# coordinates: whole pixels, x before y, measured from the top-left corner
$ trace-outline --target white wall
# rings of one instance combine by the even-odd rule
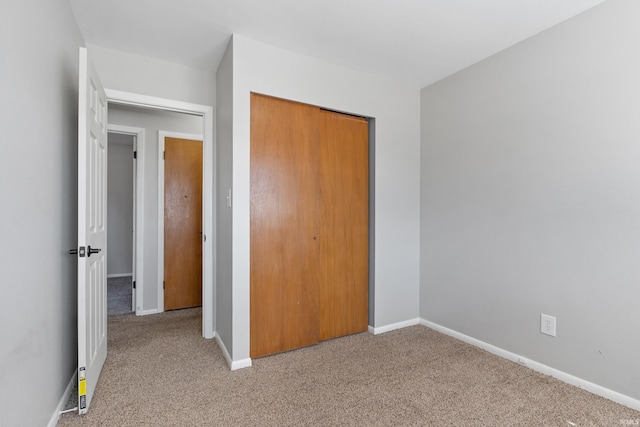
[[[243,36],[233,35],[233,186],[234,195],[232,231],[233,276],[232,303],[233,346],[232,355],[234,360],[249,358],[249,300],[250,134],[250,91],[376,118],[375,177],[375,264],[375,315],[372,326],[379,327],[417,318],[419,314],[418,300],[419,290],[419,187],[420,183],[419,92],[411,88],[374,76],[358,72],[314,58],[257,42]]]
[[[44,426],[51,420],[65,389],[77,367],[77,285],[76,258],[66,252],[77,245],[77,122],[78,48],[83,42],[68,2],[64,0],[3,1],[0,18],[0,127],[3,133],[2,154],[0,158],[0,193],[3,197],[0,212],[0,268],[2,275],[0,290],[0,426]]]
[[[89,54],[102,80],[104,87],[108,89],[210,106],[215,107],[216,95],[216,80],[215,73],[209,71],[190,68],[182,65],[92,45],[88,45]],[[154,263],[151,252],[145,248],[144,262],[148,265],[154,265],[152,274],[146,266],[144,272],[145,281],[157,282],[157,274]],[[145,286],[144,299],[144,310],[157,310],[157,291],[147,293]],[[145,173],[148,177],[152,173],[157,174],[157,166],[152,164],[153,171],[146,170]],[[149,165],[155,158],[151,159],[147,156],[144,164]],[[184,131],[188,133],[202,134],[201,126],[197,132]],[[149,206],[149,202],[145,202],[145,206]],[[110,115],[113,109],[110,105]],[[115,123],[110,118],[109,123]],[[157,134],[150,134],[155,138]],[[155,223],[151,227],[158,227]],[[152,248],[156,248],[157,241]]]
[[[640,3],[635,0],[610,0],[583,14],[427,88],[422,90],[421,314],[423,318],[636,399],[640,399],[640,262],[640,56],[636,54],[640,45]],[[541,312],[558,317],[556,339],[539,333]]]
[[[217,191],[216,234],[216,293],[215,297],[216,313],[216,332],[229,352],[232,347],[232,210],[228,206],[227,200],[228,190],[232,188],[233,130],[233,119],[232,115],[233,101],[233,40],[230,41],[217,71],[216,152]]]
[[[89,54],[99,74],[104,88],[163,98],[206,105],[215,106],[215,73],[191,68],[177,64],[92,45],[88,45]]]
[[[136,196],[143,198],[145,216],[144,235],[144,277],[137,279],[137,283],[143,286],[143,302],[137,301],[138,309],[145,311],[158,310],[158,290],[161,279],[158,274],[158,131],[167,131],[203,135],[203,117],[179,113],[109,104],[108,119],[109,124],[145,128],[144,155],[144,194]]]
[[[133,270],[133,157],[133,136],[120,134],[109,133],[108,138],[108,210],[107,214],[108,246],[107,275],[120,275],[131,274]]]

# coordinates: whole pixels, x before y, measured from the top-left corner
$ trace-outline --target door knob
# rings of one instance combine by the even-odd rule
[[[92,253],[93,254],[98,253],[102,250],[99,248],[91,248],[91,246],[88,246],[87,251],[87,257],[90,257]]]

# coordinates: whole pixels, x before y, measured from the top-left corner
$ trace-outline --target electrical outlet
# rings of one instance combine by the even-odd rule
[[[540,331],[541,333],[555,337],[556,335],[556,317],[548,315],[541,314],[541,320]]]

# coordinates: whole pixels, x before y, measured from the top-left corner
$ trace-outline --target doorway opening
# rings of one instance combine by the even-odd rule
[[[214,285],[213,264],[215,257],[215,230],[214,226],[215,198],[213,180],[214,154],[213,139],[213,107],[105,89],[108,100],[110,131],[113,127],[120,132],[131,133],[134,128],[139,135],[136,139],[136,175],[135,242],[135,280],[136,284],[134,292],[136,315],[144,315],[158,313],[164,311],[164,296],[163,281],[159,271],[158,246],[160,233],[158,217],[158,173],[157,152],[160,132],[174,131],[200,135],[202,142],[202,234],[201,240],[202,250],[202,333],[205,338],[214,338]],[[155,116],[160,123],[152,129],[135,121],[135,114]],[[167,118],[179,116],[187,121],[187,127],[171,128],[161,125],[171,120]],[[129,121],[121,119],[128,115]]]
[[[107,315],[114,315],[128,314],[135,311],[136,304],[134,288],[136,277],[136,224],[135,220],[136,200],[136,167],[135,160],[137,140],[141,131],[137,128],[126,129],[108,126],[107,197],[107,245],[109,249],[109,255],[107,259]]]

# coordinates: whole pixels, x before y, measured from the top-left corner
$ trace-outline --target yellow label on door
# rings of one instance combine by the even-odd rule
[[[86,395],[86,382],[85,378],[80,378],[79,385],[79,395],[83,396]]]

